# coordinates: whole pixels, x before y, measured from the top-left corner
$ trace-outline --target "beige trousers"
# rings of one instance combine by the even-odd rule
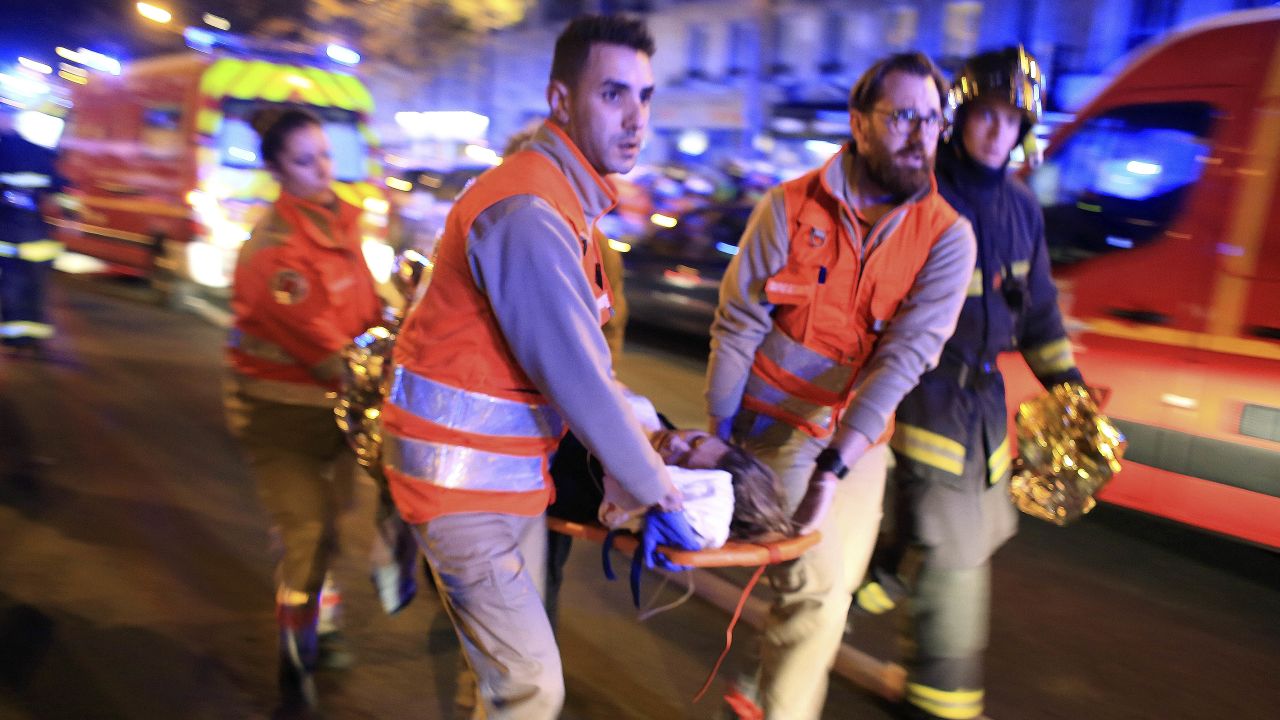
[[[564,701],[564,684],[558,647],[541,598],[545,584],[547,532],[544,515],[525,517],[493,513],[466,513],[443,516],[416,526],[415,531],[461,643],[465,659],[475,676],[486,720],[552,720],[558,716]]]
[[[339,551],[340,523],[352,507],[357,467],[343,435],[338,428],[331,408],[279,403],[231,393],[226,397],[229,426],[244,447],[260,498],[281,535],[283,554],[279,569],[279,583],[284,594],[303,592],[315,600]]]
[[[797,560],[771,567],[767,575],[776,594],[761,634],[760,663],[756,675],[756,696],[768,720],[814,720],[820,717],[825,700],[829,674],[843,639],[853,592],[865,574],[878,533],[886,475],[887,448],[877,444],[856,461],[838,486],[832,507],[821,525],[822,540]],[[828,443],[794,430],[779,441],[763,445],[747,441],[747,448],[777,472],[782,480],[789,510],[793,512],[802,498],[813,469],[816,456]]]

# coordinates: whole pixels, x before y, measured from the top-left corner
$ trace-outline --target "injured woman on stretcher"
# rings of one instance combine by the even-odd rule
[[[698,551],[712,551],[729,544],[731,548],[748,544],[761,547],[758,557],[769,558],[767,548],[794,536],[793,525],[781,502],[782,488],[776,474],[746,451],[703,431],[674,429],[646,398],[627,392],[632,408],[654,447],[668,467],[672,480],[683,494],[683,517],[695,534]],[[556,486],[556,502],[547,510],[551,529],[577,536],[599,539],[603,531],[642,532],[647,510],[602,470],[601,466],[572,434],[565,437],[552,461],[551,474]],[[553,583],[558,549],[552,547]],[[700,553],[681,553],[681,557],[697,559]],[[761,564],[768,559],[756,563],[740,562],[718,564]]]

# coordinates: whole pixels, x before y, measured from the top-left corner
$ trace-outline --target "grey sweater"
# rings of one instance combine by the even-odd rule
[[[921,375],[937,364],[943,345],[954,330],[976,258],[976,242],[970,223],[961,217],[937,239],[905,300],[898,308],[853,386],[856,394],[845,411],[831,444],[839,448],[853,429],[874,441],[881,435],[899,402],[917,383]],[[712,347],[707,379],[706,398],[709,415],[724,418],[737,414],[756,350],[771,329],[773,306],[765,298],[763,288],[767,279],[784,268],[789,253],[783,190],[780,185],[763,197],[752,214],[740,244],[721,285],[719,306],[711,329]],[[853,165],[848,146],[824,168],[828,187],[842,190],[842,202],[852,208],[849,180]],[[888,214],[867,234],[866,258],[884,243],[892,242],[900,217]],[[856,237],[847,211],[840,218],[849,237]],[[932,187],[906,202],[917,202],[933,191]]]
[[[576,435],[628,492],[647,506],[678,496],[660,457],[654,451],[612,375],[610,353],[601,329],[595,297],[582,268],[584,244],[590,236],[580,238],[548,203],[533,195],[516,195],[491,206],[477,217],[466,240],[470,267],[478,288],[487,296],[509,348],[522,369],[559,412]],[[576,192],[590,226],[614,205],[614,195],[603,179],[582,161],[567,140],[544,125],[526,147],[548,157],[565,175]]]

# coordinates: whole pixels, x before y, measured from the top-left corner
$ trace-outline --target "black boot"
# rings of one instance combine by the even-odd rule
[[[320,711],[314,676],[319,654],[319,639],[317,629],[318,612],[314,603],[305,605],[277,605],[277,617],[280,629],[280,650],[278,679],[280,692],[280,704],[273,714],[273,720],[316,720],[323,717]]]

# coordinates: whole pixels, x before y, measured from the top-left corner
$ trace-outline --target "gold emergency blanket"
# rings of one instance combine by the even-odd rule
[[[382,405],[391,381],[392,371],[392,350],[401,321],[414,302],[421,297],[431,273],[431,262],[415,251],[408,251],[397,257],[391,281],[405,301],[403,308],[388,308],[382,325],[372,327],[343,349],[343,373],[338,404],[335,409],[337,423],[355,452],[359,463],[377,480],[385,484],[380,461],[382,442],[380,417]]]
[[[1091,393],[1081,385],[1065,383],[1054,387],[1047,393],[1021,405],[1016,419],[1019,453],[1010,487],[1012,499],[1017,508],[1028,515],[1063,526],[1089,512],[1096,504],[1093,496],[1119,471],[1126,444],[1125,437],[1099,409]]]

